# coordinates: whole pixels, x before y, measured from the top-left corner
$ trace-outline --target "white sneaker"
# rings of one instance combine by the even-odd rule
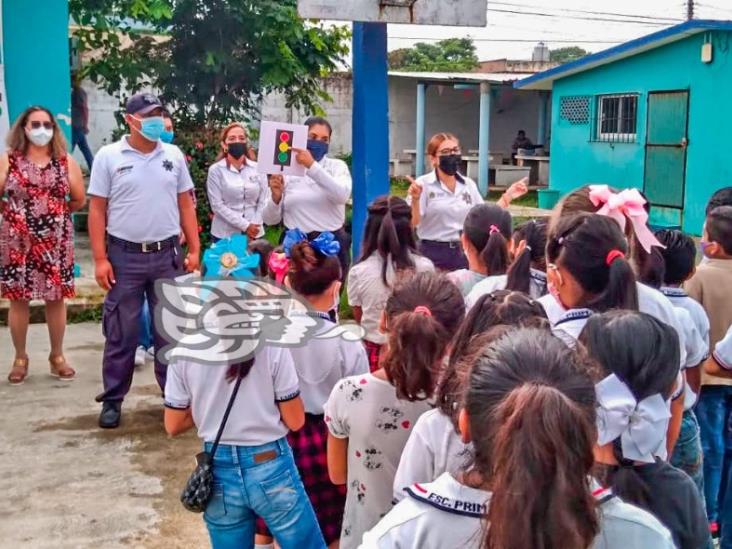
[[[141,346],[138,346],[135,353],[134,364],[135,367],[140,367],[144,366],[147,352],[145,348]]]
[[[154,362],[155,358],[155,350],[153,346],[150,346],[145,352],[145,360],[148,362]]]

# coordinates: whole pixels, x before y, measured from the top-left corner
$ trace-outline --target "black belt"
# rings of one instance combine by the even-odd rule
[[[443,247],[448,247],[452,249],[455,248],[461,248],[461,240],[449,241],[444,241],[424,240],[424,239],[420,241],[431,245],[435,245]]]
[[[179,236],[173,236],[163,240],[154,242],[149,242],[137,243],[124,240],[109,234],[108,235],[108,241],[122,247],[125,251],[137,253],[156,253],[173,248],[179,243]]]

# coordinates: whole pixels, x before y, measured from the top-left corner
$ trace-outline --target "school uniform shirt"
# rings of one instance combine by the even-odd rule
[[[703,307],[695,300],[690,297],[684,289],[676,287],[662,287],[660,290],[663,295],[667,297],[674,307],[680,308],[686,310],[689,314],[698,332],[704,341],[709,345],[709,338],[710,326],[709,319]]]
[[[457,286],[464,298],[469,294],[476,284],[486,279],[487,275],[467,269],[458,269],[458,270],[447,273],[446,277]]]
[[[568,310],[551,325],[552,332],[569,346],[574,348],[580,335],[593,311],[585,308]]]
[[[224,158],[209,166],[207,182],[207,191],[210,207],[213,213],[213,218],[211,226],[211,234],[220,239],[246,232],[250,224],[262,225],[256,238],[261,238],[264,234],[262,212],[267,200],[269,189],[266,176],[257,172],[256,163],[249,160],[238,170]]]
[[[650,512],[671,532],[676,546],[680,549],[696,549],[710,546],[710,534],[705,510],[698,489],[695,484],[685,472],[672,466],[668,462],[658,459],[655,463],[634,467],[635,471],[649,487],[648,494],[649,500],[646,509]]]
[[[310,313],[318,316],[322,325],[318,328],[315,336],[310,339],[302,346],[289,349],[299,378],[300,394],[304,403],[305,411],[310,414],[323,415],[323,404],[328,400],[334,386],[345,377],[368,373],[369,365],[366,351],[360,341],[348,341],[341,337],[322,339],[317,339],[317,336],[331,330],[336,324],[329,319],[328,314]],[[301,313],[292,311],[289,316],[294,316]]]
[[[502,290],[506,289],[508,279],[507,275],[496,275],[487,277],[475,284],[473,288],[467,295],[465,299],[466,303],[466,308],[469,309],[473,307],[480,297],[498,290]],[[530,278],[529,293],[530,297],[537,300],[546,294],[546,274],[533,268],[530,271]]]
[[[732,326],[731,326],[724,338],[719,342],[716,345],[713,352],[714,359],[721,367],[727,370],[732,370]]]
[[[682,329],[684,333],[684,341],[686,352],[686,363],[681,370],[698,367],[709,357],[709,348],[708,341],[703,338],[700,333],[688,310],[680,307],[674,307],[679,321],[679,325]],[[693,391],[688,383],[684,383],[685,410],[690,410],[694,406],[697,396]]]
[[[336,231],[344,226],[346,205],[351,195],[352,179],[346,162],[326,156],[319,162],[314,162],[303,177],[285,176],[285,185],[280,203],[276,205],[269,195],[262,213],[264,222],[269,225],[275,225],[281,222],[289,229],[298,228],[307,233],[315,231]]]
[[[423,188],[419,201],[420,221],[417,227],[417,234],[421,240],[427,240],[443,242],[451,242],[458,241],[466,218],[469,211],[473,206],[483,203],[484,199],[480,193],[474,181],[460,174],[456,174],[456,186],[454,192],[450,191],[445,184],[439,181],[435,170],[418,178],[415,182]],[[407,196],[407,202],[411,205],[411,196]]]
[[[298,378],[292,358],[287,348],[265,347],[256,353],[254,364],[249,373],[242,381],[221,439],[222,444],[242,446],[258,446],[278,440],[287,435],[289,430],[282,421],[277,403],[295,399],[299,394]],[[190,408],[200,438],[205,442],[214,441],[235,383],[226,379],[227,365],[213,366],[181,360],[168,366],[165,390],[165,407],[184,410]]]
[[[362,309],[361,325],[366,332],[365,339],[376,344],[385,344],[388,338],[379,331],[379,322],[387,300],[396,281],[401,277],[411,277],[410,271],[398,273],[393,269],[393,264],[389,257],[386,276],[389,286],[385,285],[382,278],[383,259],[378,253],[374,253],[366,259],[355,264],[349,269],[347,284],[347,294],[350,307],[358,306]],[[417,254],[410,254],[415,265],[414,272],[434,272],[435,268],[432,262],[427,258]]]
[[[394,482],[394,501],[401,501],[407,494],[405,490],[416,483],[430,483],[446,472],[456,475],[467,467],[472,460],[473,450],[472,444],[464,443],[448,416],[438,409],[433,409],[423,414],[417,421],[403,451]]]
[[[644,284],[637,282],[636,285],[638,293],[639,311],[650,315],[674,328],[679,336],[680,356],[680,368],[686,366],[686,349],[683,341],[684,331],[679,324],[678,318],[675,312],[673,304],[659,291]],[[544,308],[550,322],[553,326],[563,316],[566,310],[552,294],[547,294],[538,299]]]
[[[330,433],[337,438],[348,439],[348,465],[347,495],[340,543],[341,549],[352,549],[360,544],[363,534],[375,525],[392,507],[393,483],[402,452],[413,427],[421,415],[431,408],[426,401],[411,402],[398,399],[395,388],[387,381],[370,374],[345,378],[335,386],[325,407],[325,421]]]
[[[705,263],[699,265],[693,277],[684,284],[684,289],[690,297],[701,304],[707,314],[710,324],[710,339],[709,343],[712,348],[725,336],[732,323],[732,271],[732,260],[710,259]],[[702,370],[702,385],[732,385],[732,379],[711,376]]]
[[[401,502],[375,527],[364,535],[361,548],[368,549],[480,549],[486,536],[485,518],[491,498],[491,492],[468,487],[460,483],[450,473],[445,473],[433,482],[424,484],[418,483],[408,489],[408,496]],[[592,545],[592,549],[671,549],[675,547],[669,531],[649,513],[622,501],[607,490],[596,490],[595,495],[599,502],[600,531]]]
[[[154,150],[146,154],[130,146],[126,135],[120,140],[102,147],[95,156],[90,178],[88,194],[107,199],[107,232],[117,238],[136,243],[161,241],[180,234],[181,229],[178,196],[194,188],[183,153],[176,146],[158,141]]]

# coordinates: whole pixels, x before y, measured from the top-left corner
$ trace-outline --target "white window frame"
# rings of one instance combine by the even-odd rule
[[[622,93],[618,94],[597,95],[596,140],[604,142],[612,142],[629,143],[637,141],[638,113],[639,94],[635,93]],[[623,117],[623,99],[631,99],[635,100],[635,122],[636,132],[632,133],[608,132],[603,132],[603,105],[604,101],[609,99],[618,100],[618,113],[616,118],[619,130]]]

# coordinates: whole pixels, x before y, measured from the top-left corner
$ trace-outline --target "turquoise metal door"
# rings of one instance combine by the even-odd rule
[[[682,209],[684,200],[686,162],[689,91],[679,91],[677,92],[655,92],[649,94],[648,104],[645,173],[644,189],[651,205],[667,208]]]

